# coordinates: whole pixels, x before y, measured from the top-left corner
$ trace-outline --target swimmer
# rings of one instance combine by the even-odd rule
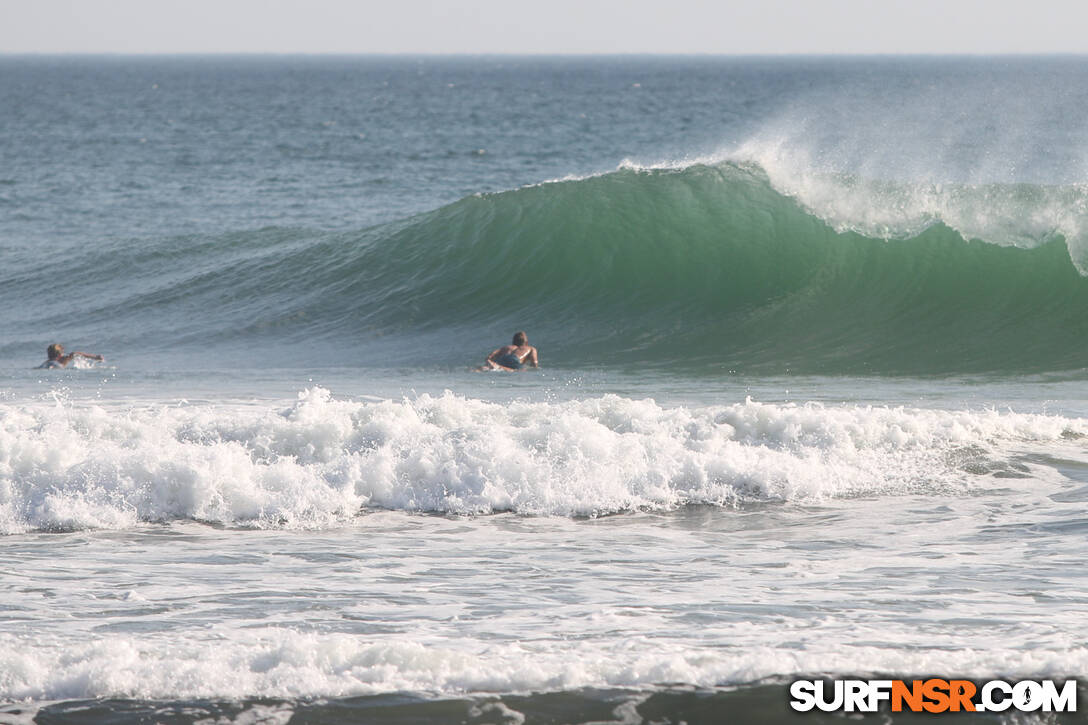
[[[539,366],[538,353],[535,347],[529,345],[526,333],[519,330],[513,337],[512,344],[498,348],[488,355],[483,366],[478,370],[501,370],[514,371],[523,369],[527,366],[535,368]]]
[[[48,359],[37,368],[42,369],[65,368],[76,356],[101,362],[104,361],[104,356],[97,354],[92,354],[76,351],[65,355],[62,344],[55,343],[48,346],[47,351],[47,355]]]

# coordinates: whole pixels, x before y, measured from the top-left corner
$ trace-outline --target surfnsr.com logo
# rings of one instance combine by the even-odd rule
[[[1011,709],[1022,712],[1076,712],[1077,689],[1075,680],[1069,680],[1060,685],[1052,680],[1024,680],[1013,682],[993,680],[978,684],[968,680],[930,678],[926,680],[796,680],[790,686],[790,705],[794,711],[806,712],[816,709],[827,712],[837,711],[866,713],[877,712],[887,704],[892,712],[940,713],[953,712],[1003,712]]]

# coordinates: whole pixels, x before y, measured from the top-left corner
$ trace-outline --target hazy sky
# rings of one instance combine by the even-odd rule
[[[1084,0],[577,0],[355,0],[0,0],[0,52],[219,53],[660,53],[1017,53],[1088,52],[1088,3]]]

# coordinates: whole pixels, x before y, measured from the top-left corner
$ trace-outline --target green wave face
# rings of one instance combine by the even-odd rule
[[[1088,348],[1088,281],[1076,271],[1061,235],[1028,249],[970,240],[939,222],[913,237],[889,241],[836,230],[771,188],[759,171],[726,164],[651,171],[622,170],[608,175],[468,198],[394,228],[371,230],[336,285],[339,298],[354,300],[349,318],[386,333],[452,330],[447,349],[457,353],[480,352],[462,341],[525,327],[554,363],[572,366],[638,364],[710,371],[907,374],[1040,371],[1082,367]]]
[[[671,170],[622,170],[596,177],[473,196],[428,213],[358,232],[334,234],[272,228],[213,237],[170,239],[129,249],[88,250],[86,256],[45,267],[29,264],[5,277],[4,293],[23,298],[50,284],[81,288],[85,307],[77,319],[46,297],[35,319],[8,326],[13,341],[52,328],[61,337],[176,349],[275,349],[282,359],[307,366],[342,359],[354,364],[469,365],[523,328],[550,367],[674,368],[689,373],[935,374],[1033,372],[1082,368],[1088,358],[1088,283],[1071,260],[1065,235],[1047,230],[1039,199],[1069,220],[1077,214],[1063,199],[1083,200],[1075,188],[956,189],[949,202],[973,220],[989,220],[983,204],[992,197],[1002,204],[998,233],[1021,217],[1045,232],[1032,238],[1013,230],[1007,239],[969,240],[936,217],[891,241],[835,229],[793,199],[776,192],[761,168],[724,163]],[[881,187],[877,202],[894,212],[897,189]]]

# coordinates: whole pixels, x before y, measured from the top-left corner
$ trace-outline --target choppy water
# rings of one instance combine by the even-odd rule
[[[788,720],[785,685],[802,675],[1086,676],[1088,435],[1085,208],[1088,62],[1082,59],[7,58],[0,61],[0,722],[694,722]],[[511,376],[468,371],[519,327],[539,346],[544,369]],[[107,363],[60,371],[32,370],[52,341],[107,356]]]

